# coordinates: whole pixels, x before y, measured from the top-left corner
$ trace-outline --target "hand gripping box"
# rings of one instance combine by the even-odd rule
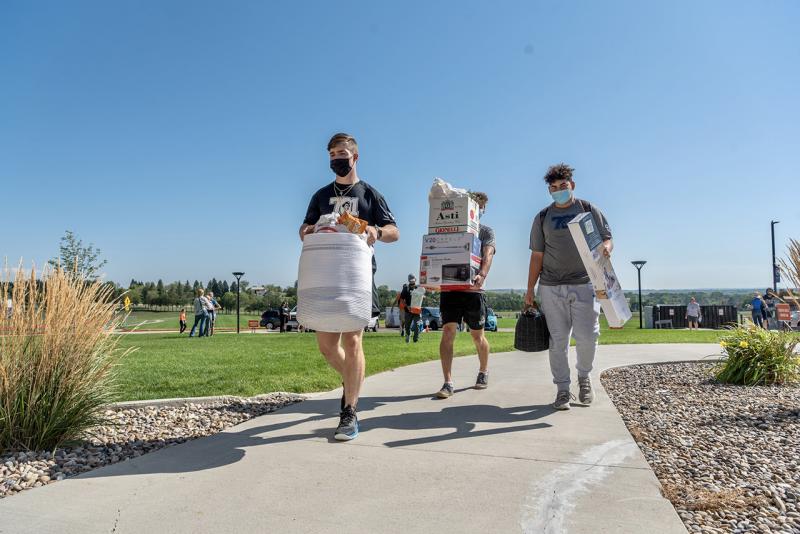
[[[462,196],[440,197],[433,197],[429,199],[430,206],[428,231],[432,234],[437,233],[460,233],[465,232],[479,235],[479,209],[477,203],[467,195]]]
[[[590,211],[576,215],[568,224],[569,229],[590,279],[610,328],[621,328],[632,315],[626,299],[610,260],[602,254],[602,240],[595,220]]]

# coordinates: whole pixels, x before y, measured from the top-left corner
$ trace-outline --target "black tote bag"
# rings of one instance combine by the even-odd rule
[[[537,352],[549,349],[549,340],[550,336],[545,317],[538,308],[524,310],[520,315],[515,328],[515,333],[514,346],[516,350],[527,352]]]

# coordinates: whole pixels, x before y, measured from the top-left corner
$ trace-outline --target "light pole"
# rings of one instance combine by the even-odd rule
[[[232,274],[236,277],[237,283],[237,334],[241,333],[240,332],[240,281],[241,277],[246,273],[243,272],[233,272]]]
[[[644,328],[643,327],[643,323],[642,316],[643,318],[642,301],[641,278],[641,269],[647,262],[643,260],[637,260],[630,262],[637,268],[638,280],[638,304],[640,319],[640,329]]]
[[[772,254],[772,267],[773,275],[772,273],[773,283],[773,292],[777,295],[777,284],[780,280],[780,275],[778,265],[776,264],[775,253],[775,237],[774,226],[781,221],[772,220],[771,223]]]

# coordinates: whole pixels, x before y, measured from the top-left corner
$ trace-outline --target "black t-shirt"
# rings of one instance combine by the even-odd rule
[[[337,196],[332,182],[317,191],[311,198],[303,224],[315,225],[320,216],[335,212],[340,214],[348,210],[351,215],[367,221],[368,225],[382,227],[390,224],[396,225],[395,219],[382,195],[375,188],[360,179],[344,196]],[[373,274],[376,270],[377,266],[374,254],[372,260]],[[348,186],[339,184],[336,186],[340,190],[347,190]]]
[[[363,181],[358,181],[345,196],[340,197],[336,195],[333,183],[330,183],[316,192],[312,197],[304,220],[305,224],[313,225],[317,222],[320,216],[334,212],[340,214],[347,210],[351,215],[367,221],[370,226],[377,226],[396,225],[395,219],[382,195],[374,188]],[[340,184],[336,186],[340,190],[345,190],[349,187]]]
[[[411,291],[417,287],[415,286],[404,285],[400,295],[401,300],[405,301],[406,308],[410,307],[412,295],[411,296]]]

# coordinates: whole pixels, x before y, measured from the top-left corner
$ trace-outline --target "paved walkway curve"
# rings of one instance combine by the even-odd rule
[[[477,357],[456,358],[454,368],[457,394],[449,400],[434,400],[431,395],[441,384],[439,362],[427,362],[370,377],[366,382],[360,406],[362,433],[356,441],[341,444],[331,440],[341,391],[333,391],[277,412],[254,419],[214,436],[199,439],[0,500],[0,533],[110,533],[403,532],[648,533],[682,533],[686,531],[671,504],[660,495],[659,484],[601,386],[597,375],[604,368],[635,363],[700,359],[718,352],[717,347],[709,344],[600,346],[595,370],[596,402],[590,407],[576,407],[568,412],[555,412],[548,406],[554,396],[546,354],[505,353],[491,356],[489,390],[471,390],[477,370]]]

